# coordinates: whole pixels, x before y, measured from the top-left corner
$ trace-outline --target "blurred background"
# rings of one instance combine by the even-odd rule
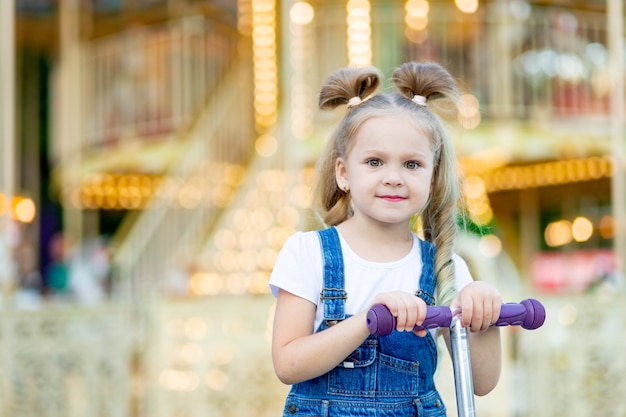
[[[476,402],[479,416],[626,416],[625,304],[623,285],[626,238],[624,160],[624,54],[622,1],[607,0],[0,0],[0,417],[113,417],[280,416],[287,388],[275,378],[269,358],[273,301],[266,284],[278,250],[293,232],[321,227],[310,207],[313,167],[327,136],[344,112],[318,113],[316,96],[327,74],[342,66],[374,64],[389,75],[396,66],[410,60],[433,60],[444,65],[463,86],[465,103],[457,120],[448,120],[465,179],[463,189],[471,218],[458,243],[476,278],[496,283],[508,302],[535,296],[547,307],[546,325],[535,331],[504,328],[504,371],[497,390]],[[437,377],[451,414],[456,415],[451,363],[443,356]]]

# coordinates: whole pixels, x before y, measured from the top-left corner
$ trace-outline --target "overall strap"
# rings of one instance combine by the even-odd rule
[[[422,263],[422,271],[419,284],[419,288],[415,295],[423,299],[427,305],[434,305],[435,301],[434,297],[436,286],[436,278],[434,270],[435,251],[435,246],[429,242],[420,239],[420,244]]]
[[[345,301],[347,298],[347,294],[345,290],[344,266],[341,247],[338,233],[335,227],[331,227],[323,230],[317,231],[320,241],[322,250],[324,266],[324,286],[320,294],[320,297],[324,305],[324,318],[327,322],[332,323],[345,318]]]

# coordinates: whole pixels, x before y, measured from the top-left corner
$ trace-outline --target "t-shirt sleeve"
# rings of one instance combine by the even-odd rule
[[[322,279],[323,275],[320,244],[316,232],[298,232],[288,238],[279,253],[270,277],[269,286],[272,293],[276,298],[280,289],[317,304],[322,286]]]
[[[468,266],[464,259],[457,254],[453,254],[453,258],[455,267],[456,287],[457,291],[461,291],[465,286],[474,281],[471,274]]]

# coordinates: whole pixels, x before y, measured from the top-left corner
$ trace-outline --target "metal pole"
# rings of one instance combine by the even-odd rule
[[[61,151],[59,160],[62,172],[63,218],[63,235],[78,252],[82,247],[84,214],[80,208],[73,207],[68,199],[69,191],[80,184],[80,162],[82,158],[81,149],[82,116],[84,111],[81,107],[81,85],[82,79],[80,61],[80,44],[79,30],[81,1],[76,0],[62,0],[58,1],[60,31],[59,60],[59,91],[57,97],[58,115],[57,140],[60,144]]]
[[[8,210],[15,193],[15,62],[15,7],[14,0],[2,0],[0,4],[0,61],[2,65],[0,72],[0,119],[1,123],[0,132],[0,160],[2,164],[0,191],[6,196],[7,210],[4,215],[0,216],[0,254],[5,251],[5,257],[0,266],[0,284],[3,298],[7,298],[11,293],[13,285],[11,243],[9,237],[11,220]]]
[[[626,275],[626,266],[624,260],[626,256],[626,208],[624,154],[625,150],[624,137],[625,131],[624,124],[625,120],[624,75],[624,46],[623,9],[622,0],[608,0],[607,7],[607,24],[609,32],[608,42],[612,85],[611,92],[611,117],[612,163],[613,168],[612,183],[612,210],[614,221],[614,254],[618,276],[622,285]]]
[[[452,318],[450,329],[450,337],[452,361],[453,366],[458,417],[475,417],[475,409],[472,374],[468,338],[467,329],[462,326],[461,319],[458,315]]]

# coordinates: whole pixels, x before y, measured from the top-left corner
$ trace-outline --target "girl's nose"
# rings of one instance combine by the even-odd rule
[[[384,181],[383,179],[384,184],[392,186],[397,186],[402,185],[403,181],[402,177],[398,171],[394,169],[389,169],[385,172]]]

